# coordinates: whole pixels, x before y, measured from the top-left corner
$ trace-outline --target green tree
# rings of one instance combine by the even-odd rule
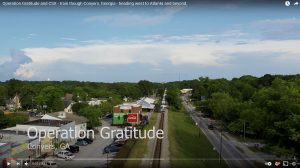
[[[41,106],[46,105],[47,107],[45,110],[48,112],[52,112],[59,111],[64,109],[64,105],[62,99],[63,95],[64,95],[61,89],[58,88],[53,86],[48,86],[44,88],[43,88],[39,94],[36,99],[37,99],[37,103]]]
[[[0,106],[5,106],[5,101],[7,98],[7,91],[5,87],[4,86],[0,86]]]
[[[226,93],[222,93],[218,92],[212,94],[212,98],[209,100],[208,105],[212,111],[215,118],[216,117],[217,119],[221,119],[222,121],[229,122],[233,119],[232,117],[233,115],[236,116],[236,114],[233,114],[234,109],[236,101],[228,94]]]

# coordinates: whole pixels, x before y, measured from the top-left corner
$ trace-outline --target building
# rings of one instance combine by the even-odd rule
[[[0,158],[36,158],[40,156],[41,156],[41,149],[29,149],[28,147],[31,143],[38,142],[38,138],[31,139],[28,137],[26,132],[9,130],[0,130],[0,133],[3,138],[0,141]]]
[[[140,117],[142,110],[142,106],[138,104],[134,103],[124,103],[120,105],[118,105],[113,107],[113,119],[112,124],[115,125],[121,125],[127,123],[127,116],[129,113],[133,113],[137,114],[137,122],[131,124],[139,124],[140,122]]]
[[[59,112],[49,113],[43,116],[41,119],[53,120],[68,121],[73,121],[75,125],[75,129],[77,132],[82,131],[86,131],[87,129],[87,122],[88,120],[84,117],[62,111]]]
[[[72,106],[74,103],[72,99],[73,99],[73,94],[69,94],[67,93],[63,99],[64,105],[64,111],[66,112],[73,113],[72,108]]]
[[[9,143],[6,143],[0,142],[0,161],[5,158],[9,158],[10,156],[10,151],[11,147]]]
[[[183,94],[188,94],[192,93],[192,90],[194,89],[186,88],[185,89],[181,89],[180,92]]]
[[[103,98],[91,98],[91,100],[86,102],[91,106],[94,106],[99,105],[104,102],[107,102],[107,99]]]
[[[16,110],[21,108],[21,106],[20,99],[18,94],[17,93],[13,99],[11,99],[7,100],[6,103],[6,108],[9,110]]]
[[[144,112],[149,111],[153,111],[155,107],[154,102],[155,104],[155,99],[150,98],[146,97],[145,97],[141,98],[141,99],[137,101],[137,104],[142,106],[142,109]]]

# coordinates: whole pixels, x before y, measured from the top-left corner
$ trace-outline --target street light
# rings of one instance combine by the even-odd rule
[[[199,132],[198,133],[199,138],[200,136],[200,127],[198,127],[198,123],[196,121],[195,124],[198,128]]]

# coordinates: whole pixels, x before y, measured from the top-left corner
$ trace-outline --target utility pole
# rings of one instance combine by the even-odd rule
[[[33,100],[34,102],[33,97],[32,95],[31,107],[32,108],[31,110],[33,113]]]

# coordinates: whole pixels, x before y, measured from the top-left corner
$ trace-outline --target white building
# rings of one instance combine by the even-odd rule
[[[88,120],[84,117],[73,114],[61,111],[59,112],[49,113],[43,116],[44,119],[53,120],[70,121],[74,122],[75,127],[75,131],[77,132],[82,131],[86,131],[87,129],[87,122]]]
[[[88,103],[90,106],[94,106],[99,105],[104,102],[107,102],[107,99],[93,98],[92,97],[90,101],[88,101]]]
[[[187,88],[183,89],[180,90],[182,94],[184,94],[191,93],[193,89]]]
[[[155,101],[156,100],[148,97],[144,97],[139,100],[137,102],[138,105],[141,105],[143,110],[147,111],[151,110],[150,111],[154,110],[155,106],[154,103]]]

